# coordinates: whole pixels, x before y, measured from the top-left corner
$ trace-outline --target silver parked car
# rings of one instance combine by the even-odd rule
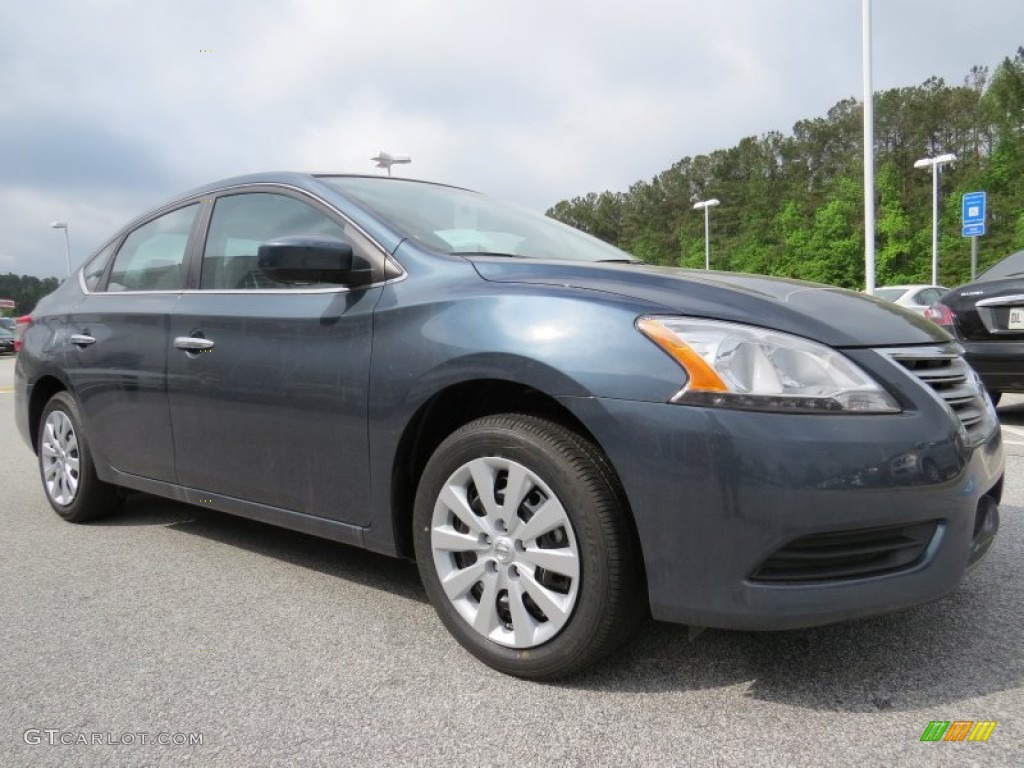
[[[876,287],[872,295],[904,307],[917,314],[924,315],[925,310],[937,302],[949,289],[939,285],[919,284],[903,285]]]

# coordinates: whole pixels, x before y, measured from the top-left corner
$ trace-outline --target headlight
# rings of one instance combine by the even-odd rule
[[[687,372],[688,382],[672,402],[711,406],[774,411],[848,413],[893,413],[901,410],[893,398],[865,372],[842,354],[826,346],[789,334],[735,323],[667,316],[638,318],[637,328],[673,358]]]

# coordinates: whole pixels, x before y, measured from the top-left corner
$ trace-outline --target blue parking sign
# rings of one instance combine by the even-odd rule
[[[985,234],[986,205],[987,199],[985,191],[965,193],[962,199],[962,236],[967,237],[979,236]]]

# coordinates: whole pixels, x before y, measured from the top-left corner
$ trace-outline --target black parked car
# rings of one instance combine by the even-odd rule
[[[16,423],[37,456],[44,493],[58,515],[78,523],[112,512],[123,488],[149,492],[416,560],[428,595],[443,623],[468,650],[497,669],[524,677],[551,678],[583,668],[622,643],[646,615],[697,626],[767,629],[808,626],[901,609],[947,594],[986,552],[998,528],[1004,461],[995,412],[952,338],[937,326],[886,301],[799,281],[649,266],[576,230],[463,189],[391,178],[273,174],[230,180],[195,190],[132,222],[31,313],[16,367]]]
[[[16,351],[15,346],[15,337],[13,333],[5,328],[0,328],[0,354],[12,354]]]
[[[968,362],[978,372],[996,404],[1004,392],[1024,393],[1024,249],[1008,256],[986,270],[974,281],[953,290],[943,296],[940,302],[929,309],[924,315],[942,326],[963,345]]]

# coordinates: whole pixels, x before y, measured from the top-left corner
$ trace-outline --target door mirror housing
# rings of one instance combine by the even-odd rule
[[[257,250],[258,267],[269,277],[277,281],[287,283],[323,283],[344,285],[361,284],[369,281],[371,271],[368,265],[359,264],[351,245],[335,237],[316,235],[296,235],[278,238],[261,244]]]

